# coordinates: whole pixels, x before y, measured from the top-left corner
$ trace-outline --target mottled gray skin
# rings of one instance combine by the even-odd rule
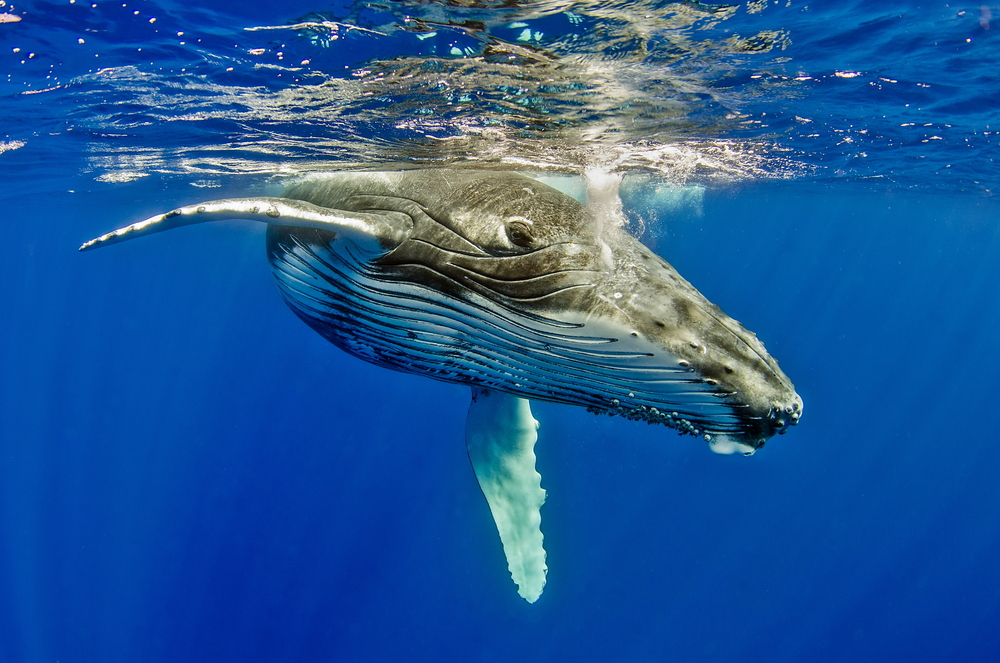
[[[455,370],[415,369],[414,358],[390,343],[371,340],[380,333],[375,321],[359,341],[349,305],[322,315],[291,306],[300,317],[337,345],[368,360],[401,370],[422,372],[439,379],[506,390],[524,397],[583,405],[592,410],[666,425],[707,438],[725,436],[751,451],[799,420],[803,405],[792,384],[755,335],[713,305],[662,259],[609,220],[596,218],[586,206],[548,186],[519,174],[452,170],[417,170],[388,173],[346,173],[295,184],[283,196],[326,208],[389,215],[395,239],[385,239],[386,252],[361,266],[379,283],[404,285],[415,282],[439,292],[441,297],[492,310],[521,320],[533,318],[558,322],[589,343],[600,337],[600,357],[580,355],[571,368],[582,375],[569,391],[522,384],[514,371],[508,385],[492,382],[467,369],[460,356],[468,346],[468,338],[455,339],[442,356],[454,357]],[[277,272],[292,245],[320,251],[336,242],[336,232],[274,225],[268,228],[268,255]],[[678,399],[714,402],[678,414]],[[616,384],[587,387],[587,374]],[[656,375],[673,376],[658,393]],[[715,415],[721,406],[729,414],[721,418]],[[400,218],[404,226],[400,243]]]

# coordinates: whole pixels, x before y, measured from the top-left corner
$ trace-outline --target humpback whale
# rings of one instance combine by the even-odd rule
[[[799,421],[803,405],[792,384],[756,336],[712,304],[666,262],[613,222],[599,205],[587,205],[535,179],[518,173],[447,169],[342,172],[310,177],[290,186],[281,196],[218,200],[182,207],[93,239],[79,248],[86,250],[189,224],[228,219],[248,219],[267,223],[266,252],[281,295],[297,316],[340,349],[377,365],[470,386],[472,394],[466,429],[467,453],[491,511],[519,594],[530,603],[538,600],[548,574],[539,517],[545,494],[533,455],[539,427],[530,410],[530,400],[552,401],[664,426],[705,440],[715,452],[750,454]]]

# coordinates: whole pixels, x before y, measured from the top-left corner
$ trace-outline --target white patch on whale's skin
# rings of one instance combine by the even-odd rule
[[[541,477],[535,468],[534,446],[537,439],[538,422],[533,418],[528,401],[502,392],[473,388],[466,430],[467,451],[479,484],[488,503],[501,539],[511,575],[520,596],[531,604],[538,600],[545,584],[547,569],[541,529],[540,509],[547,495],[540,485]]]
[[[709,446],[714,453],[722,455],[731,455],[737,453],[747,456],[753,455],[756,450],[752,446],[748,445],[724,435],[716,435],[714,436],[708,436]]]

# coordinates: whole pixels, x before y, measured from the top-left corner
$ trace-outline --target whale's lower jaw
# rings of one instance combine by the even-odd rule
[[[707,439],[723,435],[756,449],[762,443],[759,420],[741,414],[725,393],[716,392],[666,353],[654,357],[647,348],[629,347],[594,324],[571,323],[512,311],[473,293],[462,300],[386,272],[364,260],[350,242],[336,242],[331,234],[309,229],[270,228],[268,234],[268,256],[282,296],[299,317],[333,344],[366,361],[402,371],[512,394],[525,398],[583,406],[589,409],[665,425]]]
[[[686,420],[680,412],[639,405],[633,409],[619,406],[604,409],[591,406],[586,409],[593,414],[604,414],[612,416],[621,416],[629,420],[653,424],[665,425],[684,435],[689,435],[701,438],[710,443],[710,447],[714,452],[725,455],[740,453],[749,457],[766,443],[767,435],[755,434],[750,430],[735,432],[731,430],[721,430],[711,422]]]

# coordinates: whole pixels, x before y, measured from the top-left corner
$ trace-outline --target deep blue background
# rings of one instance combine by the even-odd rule
[[[418,660],[621,661],[994,661],[1000,652],[1000,470],[995,429],[1000,232],[997,202],[981,197],[879,192],[845,184],[825,189],[802,182],[709,189],[703,215],[664,220],[645,238],[712,300],[761,336],[806,401],[802,425],[750,458],[715,457],[705,445],[667,430],[541,403],[533,408],[541,424],[538,466],[550,496],[542,512],[550,570],[546,591],[535,606],[522,602],[509,578],[502,549],[463,449],[466,389],[371,367],[336,350],[298,321],[280,300],[264,259],[262,230],[238,223],[188,228],[85,254],[75,252],[80,242],[119,225],[190,201],[241,193],[241,182],[207,192],[148,180],[38,198],[4,191],[4,252],[0,269],[0,660],[13,662]]]

